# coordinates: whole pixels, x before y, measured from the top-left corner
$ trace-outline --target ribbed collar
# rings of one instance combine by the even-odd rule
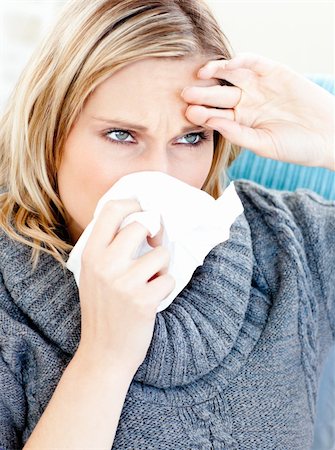
[[[254,266],[250,228],[243,213],[232,226],[230,239],[216,246],[206,257],[203,265],[197,268],[188,284],[168,308],[157,314],[153,337],[145,359],[133,378],[138,382],[160,388],[185,385],[202,377],[217,367],[225,365],[228,372],[236,372],[251,351],[261,332],[266,319],[265,298],[258,295],[258,301],[251,302],[253,270]],[[42,253],[37,270],[32,274],[29,270],[30,248],[14,241],[2,235],[0,239],[1,269],[6,286],[16,304],[27,318],[27,324],[45,338],[71,357],[74,353],[80,340],[80,305],[78,291],[72,272],[67,269],[63,270],[59,263],[46,253]]]

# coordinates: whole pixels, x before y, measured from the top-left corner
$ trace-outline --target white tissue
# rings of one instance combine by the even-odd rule
[[[229,239],[230,226],[243,211],[243,206],[236,192],[233,182],[227,187],[222,195],[216,200],[205,192],[162,172],[154,171],[143,171],[129,174],[118,180],[98,201],[93,218],[76,243],[69,256],[66,267],[73,272],[78,287],[79,283],[81,264],[81,255],[96,221],[105,203],[110,200],[134,198],[138,200],[143,211],[130,214],[125,219],[120,226],[120,230],[125,226],[135,221],[142,223],[148,229],[150,237],[154,237],[160,229],[161,221],[163,226],[163,232],[162,245],[168,248],[170,255],[170,262],[168,271],[174,278],[176,282],[174,290],[162,300],[156,312],[167,308],[187,284],[198,266],[202,265],[206,256],[216,245]],[[154,249],[147,242],[146,238],[133,256],[134,260]]]

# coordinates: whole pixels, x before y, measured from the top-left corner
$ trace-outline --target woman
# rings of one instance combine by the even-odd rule
[[[334,169],[333,96],[282,64],[251,54],[232,55],[226,38],[203,1],[75,0],[67,5],[54,29],[22,74],[1,121],[1,194],[0,375],[0,447],[7,449],[91,448],[98,449],[307,449],[312,441],[316,391],[322,364],[334,339],[334,204],[310,192],[279,193],[242,180],[235,184],[245,210],[232,227],[230,240],[213,248],[185,288],[166,310],[156,314],[157,305],[173,290],[174,280],[167,272],[169,254],[160,244],[160,236],[148,240],[155,249],[135,261],[129,257],[147,235],[147,230],[136,222],[117,232],[125,216],[141,209],[136,200],[111,201],[104,207],[84,250],[79,290],[65,265],[68,254],[89,222],[99,198],[124,174],[145,170],[163,171],[217,197],[222,193],[220,175],[244,146],[271,158]]]

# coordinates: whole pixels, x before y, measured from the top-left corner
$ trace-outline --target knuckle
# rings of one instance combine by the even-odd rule
[[[88,274],[99,282],[105,285],[109,285],[117,275],[116,267],[111,266],[100,254],[100,258],[91,257],[88,253],[82,253],[81,260],[81,265],[83,270]]]
[[[140,207],[140,203],[136,199],[132,199],[128,198],[130,199],[115,199],[107,201],[105,205],[108,209],[110,209],[115,212],[119,212],[121,213],[127,211],[131,208],[133,209],[137,209]]]
[[[123,209],[122,206],[122,202],[119,200],[109,200],[104,206],[104,210],[108,213],[116,214],[121,213]]]

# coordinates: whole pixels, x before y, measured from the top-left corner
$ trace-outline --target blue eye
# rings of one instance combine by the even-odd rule
[[[183,135],[183,139],[190,137],[191,137],[191,142],[187,142],[186,145],[197,145],[201,140],[201,138],[200,133],[191,133],[184,136]],[[199,140],[195,140],[198,138],[199,138]]]
[[[120,143],[128,142],[130,141],[126,141],[127,136],[124,135],[129,135],[130,137],[130,133],[125,130],[120,130],[116,129],[114,130],[108,130],[106,134],[107,139],[113,142]],[[107,136],[111,134],[114,133],[117,135],[118,135],[119,140],[112,139],[107,137]]]
[[[119,129],[111,129],[104,132],[103,137],[109,142],[117,144],[121,144],[130,145],[136,143],[133,141],[127,138],[133,135],[127,130]],[[197,132],[193,133],[189,133],[180,139],[191,138],[191,142],[181,143],[181,145],[187,145],[185,146],[192,148],[199,146],[205,141],[210,139],[209,133],[203,132]],[[114,133],[114,137],[109,137]]]

